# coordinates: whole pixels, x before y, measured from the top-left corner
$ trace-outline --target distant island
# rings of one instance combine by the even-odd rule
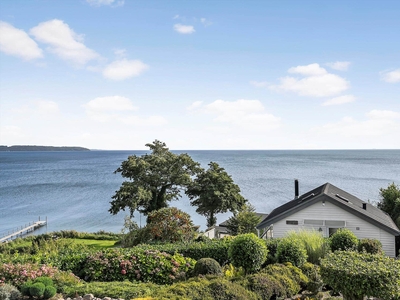
[[[0,151],[89,151],[91,150],[83,147],[70,147],[64,146],[60,147],[50,146],[25,145],[3,146],[0,145]]]

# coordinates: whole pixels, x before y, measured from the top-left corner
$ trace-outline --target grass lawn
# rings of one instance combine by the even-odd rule
[[[102,240],[84,239],[68,239],[70,240],[74,242],[74,243],[86,245],[93,248],[100,249],[110,248],[114,247],[114,246],[117,241],[115,240]]]

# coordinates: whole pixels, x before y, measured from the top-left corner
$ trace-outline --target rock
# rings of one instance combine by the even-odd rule
[[[101,300],[113,300],[109,297],[105,297]]]
[[[94,295],[92,294],[87,294],[83,296],[83,300],[93,300],[94,299]]]

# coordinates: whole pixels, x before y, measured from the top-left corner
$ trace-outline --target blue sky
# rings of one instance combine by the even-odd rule
[[[266,1],[212,1],[52,0],[0,1],[0,145],[28,144],[33,145],[82,146],[94,149],[145,149],[145,144],[156,139],[164,141],[173,149],[400,149],[400,0],[366,1]]]

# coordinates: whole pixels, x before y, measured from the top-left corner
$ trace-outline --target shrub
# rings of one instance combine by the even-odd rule
[[[247,277],[247,288],[254,292],[260,299],[264,300],[268,300],[274,297],[276,298],[279,297],[286,296],[286,291],[279,280],[270,274],[265,274],[260,273],[256,274],[252,274]]]
[[[338,229],[330,238],[330,243],[332,252],[339,250],[346,250],[350,251],[358,249],[357,248],[358,242],[357,238],[353,232],[346,228],[340,228],[342,229]]]
[[[30,279],[35,279],[41,276],[47,276],[51,277],[58,271],[56,268],[44,265],[32,264],[19,264],[5,263],[0,265],[0,273],[2,276],[0,279],[0,283],[5,282],[14,285],[18,287]]]
[[[246,289],[240,285],[221,278],[222,279],[216,279],[212,281],[209,286],[210,292],[214,300],[219,300],[257,300],[257,295],[252,292]]]
[[[50,277],[42,276],[43,277],[39,277],[34,280],[35,284],[36,282],[40,282],[42,283],[46,286],[54,286],[53,280]]]
[[[199,260],[198,260],[195,265],[193,271],[194,276],[203,275],[209,275],[207,274],[214,275],[221,275],[222,273],[222,269],[219,263],[215,260],[211,258],[203,258]]]
[[[38,298],[43,296],[45,288],[45,285],[43,283],[39,282],[35,283],[33,283],[29,288],[29,294],[34,297],[38,297]]]
[[[277,251],[277,258],[278,262],[282,263],[289,262],[298,267],[302,266],[307,260],[307,252],[302,243],[298,243],[288,238],[285,238],[281,240],[282,241],[278,244]]]
[[[293,275],[292,270],[288,266],[281,264],[268,265],[268,266],[262,270],[262,274],[267,274],[273,277],[278,280],[284,289],[285,294],[282,296],[291,297],[297,294],[301,289],[301,284],[304,285],[308,280],[304,274],[300,271],[295,272],[302,275]]]
[[[60,271],[53,275],[53,280],[59,291],[60,292],[64,293],[67,287],[73,287],[78,285],[82,282],[81,281],[77,276],[70,272],[64,271]]]
[[[243,268],[239,267],[240,268],[235,268],[232,264],[228,264],[224,266],[223,269],[224,276],[229,279],[231,279],[243,276],[244,275],[244,271]]]
[[[44,291],[43,296],[46,299],[48,299],[52,297],[56,294],[57,291],[55,287],[53,286],[46,286]]]
[[[382,244],[379,240],[375,239],[361,239],[358,244],[358,251],[360,252],[364,252],[372,254],[383,254],[383,251]]]
[[[228,254],[230,259],[235,267],[243,267],[246,273],[251,273],[256,271],[260,269],[261,265],[265,262],[268,251],[263,240],[262,240],[255,235],[251,233],[237,236],[232,242],[229,248]]]
[[[307,262],[301,266],[301,271],[302,269],[303,274],[305,274],[309,280],[306,287],[307,290],[313,293],[316,293],[321,291],[323,286],[323,282],[321,278],[320,271],[320,267],[317,265],[312,264],[312,263]]]
[[[329,251],[329,246],[327,241],[321,233],[315,230],[309,230],[304,229],[297,231],[291,231],[287,233],[286,237],[296,243],[302,243],[307,253],[307,261],[314,264],[318,264],[320,259],[324,257]]]
[[[15,286],[8,284],[0,284],[0,300],[17,300],[21,298],[21,294]]]
[[[210,281],[205,278],[201,278],[197,277],[188,280],[188,281],[176,283],[172,285],[163,287],[153,291],[152,295],[158,299],[171,299],[210,300],[215,300],[211,295],[209,287]]]
[[[325,259],[321,260],[321,274],[323,281],[334,289],[340,291],[346,299],[363,299],[364,296],[372,296],[384,299],[400,298],[400,261],[385,256],[362,253],[342,251],[338,251],[328,255]]]
[[[32,282],[33,281],[29,280],[20,286],[20,290],[22,294],[22,295],[26,296],[30,296],[29,288],[31,287],[32,283]]]
[[[277,249],[278,245],[281,240],[280,238],[273,238],[271,239],[267,239],[266,242],[266,246],[268,250],[268,253],[267,258],[265,264],[273,264],[278,262],[277,259],[276,252],[277,254]]]

